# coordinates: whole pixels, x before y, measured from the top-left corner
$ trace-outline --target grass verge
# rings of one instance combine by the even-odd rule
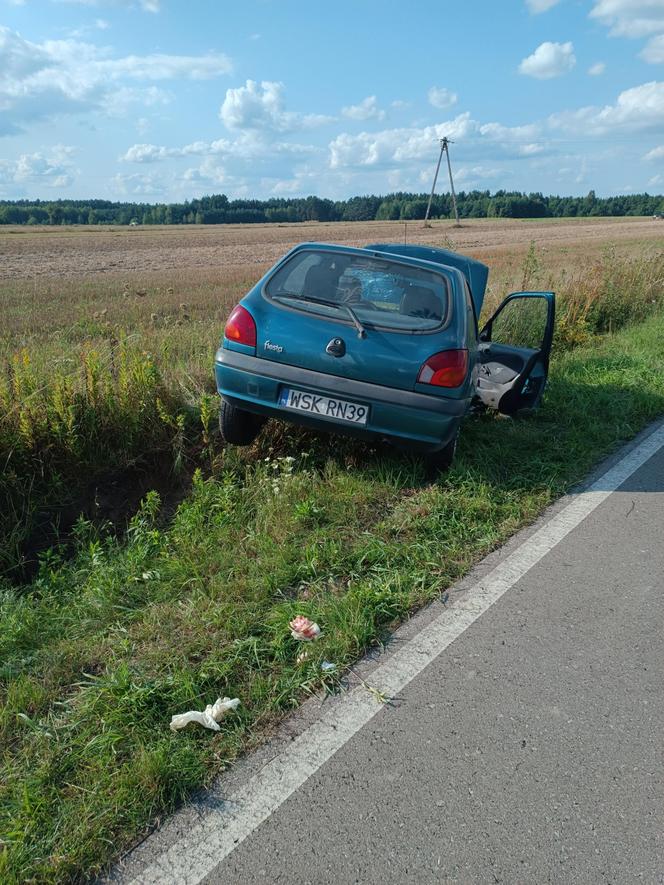
[[[487,415],[466,421],[455,468],[431,485],[417,460],[292,430],[266,434],[249,455],[226,452],[214,477],[196,476],[191,496],[181,504],[169,528],[157,528],[159,499],[148,495],[123,541],[78,523],[78,555],[66,560],[50,553],[30,587],[4,589],[0,598],[0,881],[76,881],[96,873],[133,842],[159,815],[166,813],[256,741],[268,725],[314,691],[333,688],[337,676],[320,673],[323,659],[334,661],[341,670],[408,613],[435,596],[585,474],[593,464],[664,411],[664,315],[557,356],[544,406],[536,416],[506,421]],[[167,728],[171,714],[204,705],[223,693],[242,698],[239,711],[225,719],[218,735],[192,728],[174,736]],[[321,623],[324,633],[305,662],[297,663],[298,646],[289,636],[288,621],[299,612]]]

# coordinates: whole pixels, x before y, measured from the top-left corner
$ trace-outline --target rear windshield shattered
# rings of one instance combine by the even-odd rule
[[[297,253],[269,279],[265,287],[265,294],[274,301],[319,315],[348,322],[348,312],[344,305],[349,306],[363,325],[380,327],[396,331],[428,331],[440,327],[447,317],[449,298],[446,280],[442,275],[387,259],[337,252],[304,250]]]

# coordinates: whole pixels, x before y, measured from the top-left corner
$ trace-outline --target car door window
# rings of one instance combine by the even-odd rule
[[[495,317],[491,326],[491,340],[494,345],[505,345],[527,349],[536,350],[541,347],[547,325],[548,311],[548,302],[542,298],[519,298],[507,302],[503,308]]]

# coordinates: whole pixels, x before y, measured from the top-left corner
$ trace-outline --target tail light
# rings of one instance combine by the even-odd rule
[[[256,327],[254,319],[248,311],[240,305],[237,305],[231,313],[227,321],[224,331],[224,337],[231,341],[256,348]]]
[[[445,351],[434,354],[423,364],[420,370],[417,382],[447,388],[459,387],[466,379],[468,367],[468,350],[462,349]]]

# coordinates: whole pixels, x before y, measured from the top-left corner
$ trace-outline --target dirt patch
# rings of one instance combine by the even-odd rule
[[[172,457],[154,455],[143,463],[110,474],[98,475],[73,492],[70,501],[60,501],[37,513],[33,530],[22,546],[22,566],[7,577],[19,585],[29,582],[37,572],[40,555],[54,545],[62,545],[65,551],[73,547],[73,527],[80,517],[105,530],[123,533],[147,493],[154,490],[161,498],[160,520],[165,524],[172,516],[177,506],[190,490],[193,465],[174,475]]]

